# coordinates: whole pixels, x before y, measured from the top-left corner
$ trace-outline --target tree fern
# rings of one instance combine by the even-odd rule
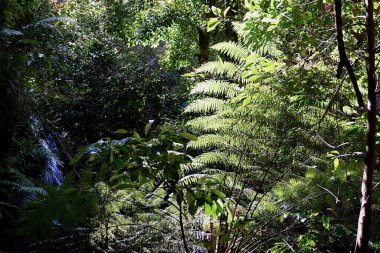
[[[197,69],[196,73],[204,73],[210,78],[195,85],[190,94],[196,95],[198,99],[184,110],[197,116],[187,122],[187,126],[200,134],[196,140],[191,140],[187,145],[189,149],[199,150],[199,155],[193,159],[198,164],[202,164],[202,170],[212,172],[211,176],[219,183],[219,187],[230,194],[231,201],[236,201],[232,211],[240,215],[225,217],[231,223],[226,226],[231,226],[244,217],[265,216],[278,210],[273,196],[266,196],[269,190],[284,172],[281,164],[288,163],[279,159],[280,153],[287,152],[280,143],[287,142],[287,132],[292,126],[284,124],[284,117],[293,117],[292,113],[288,112],[286,104],[278,100],[271,87],[276,86],[279,81],[277,71],[283,67],[283,63],[275,57],[281,57],[281,52],[271,45],[264,46],[253,51],[241,44],[226,42],[212,46],[217,51],[226,55],[231,61],[218,61],[206,63]],[[241,240],[245,235],[240,231],[235,231],[230,235],[235,238],[226,244],[232,246],[234,240]],[[208,105],[211,98],[217,99],[218,103],[214,103],[212,107],[202,105]],[[284,160],[291,161],[291,155]],[[240,26],[240,34],[245,33]]]

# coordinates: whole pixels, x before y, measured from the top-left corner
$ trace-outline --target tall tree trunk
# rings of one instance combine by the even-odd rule
[[[340,78],[343,67],[346,67],[349,77],[351,80],[355,94],[357,98],[358,106],[362,108],[364,108],[364,104],[361,92],[360,92],[356,77],[352,66],[350,62],[346,53],[344,40],[343,37],[343,32],[342,9],[342,1],[340,0],[335,0],[334,4],[335,10],[335,20],[337,35],[337,40],[340,60],[336,76],[338,78]]]
[[[209,60],[209,38],[210,34],[206,31],[205,31],[200,28],[198,29],[199,37],[199,43],[198,41],[199,51],[198,60],[201,65]]]
[[[209,250],[208,248],[208,253],[216,253],[216,238],[215,231],[214,220],[212,216],[209,217],[210,225],[210,242],[211,246]]]
[[[226,2],[226,8],[229,7],[230,7],[230,9],[227,14],[228,20],[226,21],[226,25],[225,30],[227,41],[232,41],[237,42],[238,40],[238,36],[236,32],[234,31],[232,21],[234,18],[238,10],[238,6],[237,3],[233,10],[233,5],[234,1],[233,0],[229,0],[227,1]]]
[[[368,245],[371,231],[371,216],[372,194],[372,189],[373,173],[375,168],[376,162],[375,137],[376,137],[376,86],[375,63],[375,38],[374,33],[373,4],[373,0],[366,0],[366,10],[367,32],[368,37],[367,42],[368,57],[367,62],[368,93],[368,110],[367,133],[367,138],[365,160],[365,165],[361,188],[362,195],[361,200],[361,207],[359,216],[355,252],[357,253],[368,252]]]
[[[199,49],[198,60],[201,65],[209,60],[209,49],[210,33],[200,27],[198,27],[198,35],[199,39],[198,44]],[[208,5],[209,10],[205,15],[206,22],[209,18],[211,18],[215,16],[213,13],[211,8],[215,5],[215,0],[207,0],[206,4]]]

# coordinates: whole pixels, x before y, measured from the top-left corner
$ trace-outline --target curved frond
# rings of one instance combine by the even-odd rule
[[[218,117],[218,115],[212,115],[208,116],[205,116],[196,118],[188,121],[186,124],[189,127],[198,130],[202,130],[208,132],[221,130],[226,128],[226,126],[230,126],[236,122],[236,120],[234,119]]]
[[[208,62],[204,64],[197,69],[196,70],[197,73],[206,73],[212,75],[220,76],[222,77],[224,76],[232,79],[236,78],[240,76],[240,69],[238,65],[231,62],[225,61],[211,61],[213,62]]]
[[[202,99],[196,100],[189,105],[185,110],[186,114],[191,112],[196,113],[206,113],[218,111],[223,110],[227,105],[226,101],[222,99],[212,98],[204,98],[206,99]]]
[[[183,187],[191,185],[196,183],[200,180],[204,178],[209,177],[208,175],[204,174],[192,174],[181,178],[178,182],[179,185]]]
[[[212,46],[212,49],[216,50],[221,53],[226,54],[226,55],[234,60],[239,61],[237,62],[242,63],[246,60],[244,59],[249,56],[251,52],[250,51],[250,50],[235,42],[230,41],[228,42],[224,42],[218,43]]]
[[[207,80],[197,84],[191,91],[191,94],[201,94],[219,96],[223,95],[229,98],[235,97],[238,94],[239,90],[239,85],[235,83],[227,82],[229,81],[211,80]]]

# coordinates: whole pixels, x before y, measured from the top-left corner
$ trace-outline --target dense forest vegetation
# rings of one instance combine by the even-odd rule
[[[42,0],[0,0],[0,252],[189,252],[218,253],[259,252],[380,252],[380,127],[377,123],[380,99],[378,84],[380,3],[371,0]]]

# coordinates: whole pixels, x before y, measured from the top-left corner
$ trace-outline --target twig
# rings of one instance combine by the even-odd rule
[[[188,248],[185,236],[184,228],[183,223],[182,206],[182,204],[179,200],[178,202],[180,214],[179,212],[179,219],[181,231],[181,236],[183,241],[184,247],[186,253],[190,253],[189,249]]]
[[[338,149],[343,147],[347,145],[351,145],[353,143],[351,142],[347,142],[337,145],[339,146],[334,146],[325,141],[319,134],[316,134],[316,135],[324,144],[330,148],[334,149]]]
[[[334,92],[334,93],[327,106],[325,111],[324,112],[324,113],[321,118],[314,126],[317,125],[319,126],[326,116],[336,96],[340,90],[343,84],[348,72],[346,72],[344,76],[339,85]]]
[[[338,197],[329,190],[327,188],[320,186],[322,185],[317,184],[317,186],[329,193],[335,198],[336,202],[337,203],[341,202]]]
[[[284,239],[283,240],[286,245],[287,245],[289,249],[291,249],[292,252],[297,252],[292,248],[294,247],[290,247],[292,246]]]

